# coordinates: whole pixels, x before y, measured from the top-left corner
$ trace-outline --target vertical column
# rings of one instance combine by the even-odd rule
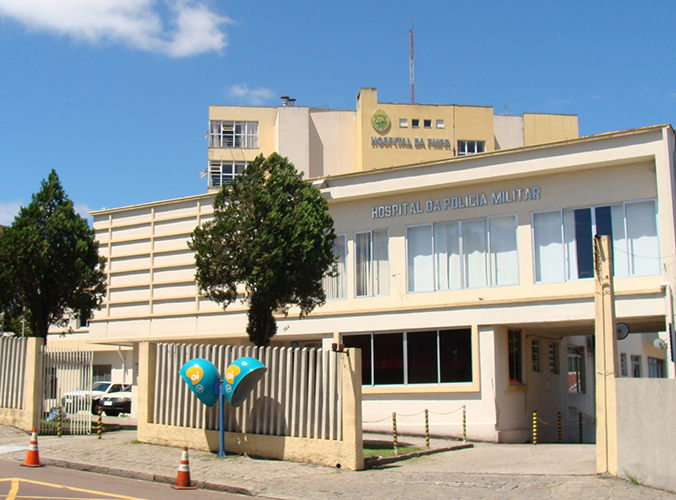
[[[155,392],[156,362],[156,351],[157,347],[155,343],[145,341],[139,343],[138,356],[138,417],[138,435],[141,437],[145,428],[148,423],[152,423],[154,406]]]
[[[342,417],[343,439],[345,454],[343,467],[353,470],[360,470],[364,468],[363,447],[362,418],[361,349],[347,348],[339,358],[342,362]]]
[[[610,250],[610,236],[597,236],[594,237],[596,291],[595,298],[595,335],[596,341],[595,358],[596,380],[596,430],[597,472],[617,475],[617,423],[615,378],[617,374],[616,337],[612,267],[612,256]]]
[[[29,433],[34,428],[38,428],[42,409],[41,400],[43,392],[42,384],[43,380],[41,371],[42,365],[40,357],[40,350],[44,343],[43,339],[36,337],[28,337],[26,341],[25,375],[24,386],[24,404],[23,408],[25,417],[21,419],[21,424],[16,426]]]

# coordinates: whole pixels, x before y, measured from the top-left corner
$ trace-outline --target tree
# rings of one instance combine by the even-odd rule
[[[75,213],[72,201],[67,196],[56,173],[53,169],[47,179],[42,181],[40,192],[33,195],[30,205],[21,208],[12,225],[0,233],[0,309],[8,309],[16,315],[25,310],[33,334],[46,340],[49,325],[64,326],[81,311],[98,308],[106,289],[104,268],[105,260],[98,254],[98,243],[95,239],[94,232],[83,217]]]
[[[254,345],[265,346],[276,333],[277,327],[273,314],[277,312],[287,314],[292,305],[299,306],[301,318],[326,301],[326,296],[322,286],[322,276],[333,273],[334,262],[333,247],[335,236],[332,218],[328,212],[328,205],[316,187],[305,181],[288,159],[274,153],[267,158],[261,155],[246,167],[243,173],[219,191],[214,200],[214,218],[195,230],[188,245],[195,251],[196,278],[203,295],[226,307],[242,296],[238,294],[238,285],[244,284],[246,298],[249,303],[247,333]]]

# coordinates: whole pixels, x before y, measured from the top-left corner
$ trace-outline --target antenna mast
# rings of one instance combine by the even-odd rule
[[[411,103],[415,103],[415,94],[414,71],[414,41],[413,20],[412,16],[412,23],[410,31],[409,29],[410,49],[410,58],[409,62],[410,80],[410,93]]]

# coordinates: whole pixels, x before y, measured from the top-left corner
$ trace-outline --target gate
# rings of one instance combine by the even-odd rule
[[[93,353],[89,351],[53,348],[44,345],[41,349],[41,384],[42,390],[39,433],[44,434],[57,434],[59,430],[59,415],[62,434],[91,434],[92,404],[92,369]]]

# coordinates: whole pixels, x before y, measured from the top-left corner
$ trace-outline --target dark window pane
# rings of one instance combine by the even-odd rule
[[[612,229],[611,206],[604,206],[595,208],[596,229],[596,234],[601,235],[606,235],[611,236],[612,241]]]
[[[428,383],[437,383],[437,335],[436,331],[429,331],[427,332],[412,332],[407,334],[408,384]]]
[[[591,218],[591,209],[583,209],[575,210],[574,214],[575,220],[575,233],[577,254],[578,266],[578,278],[593,278],[593,250]]]
[[[403,333],[395,333],[393,334],[376,334],[373,338],[374,360],[374,382],[376,385],[387,384],[403,384],[404,380],[403,359]]]
[[[371,334],[367,335],[347,335],[343,336],[343,342],[346,347],[360,348],[362,356],[362,385],[372,385],[371,362]]]
[[[522,355],[521,332],[520,330],[508,330],[508,350],[510,384],[523,384],[522,365]]]
[[[439,342],[441,369],[441,382],[472,382],[472,359],[471,336],[471,329],[446,330],[439,331]]]

